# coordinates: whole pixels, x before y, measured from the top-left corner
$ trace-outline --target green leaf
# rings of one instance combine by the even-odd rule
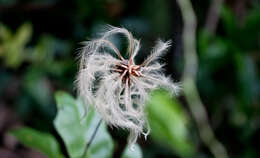
[[[223,21],[224,27],[227,33],[230,37],[233,37],[235,33],[236,34],[237,34],[238,26],[237,27],[237,22],[234,15],[231,10],[231,9],[226,6],[223,6],[221,10],[221,20]]]
[[[165,145],[176,151],[176,153],[182,157],[192,156],[194,152],[194,146],[191,141],[188,134],[188,116],[177,101],[176,99],[173,100],[169,95],[169,94],[163,91],[155,91],[151,96],[151,98],[147,106],[148,117],[151,128],[151,135],[154,139],[160,143]]]
[[[81,100],[76,100],[68,94],[64,92],[57,92],[55,96],[57,104],[58,112],[54,122],[56,129],[62,138],[65,144],[69,154],[71,158],[81,158],[84,152],[87,143],[90,139],[101,117],[95,113],[94,109],[89,107],[87,115],[84,119],[82,119],[84,115],[85,111],[85,106]],[[91,145],[86,157],[91,158],[107,158],[111,157],[113,148],[113,143],[111,138],[107,131],[104,121],[99,128],[97,133]]]
[[[20,66],[22,62],[26,59],[26,55],[29,51],[30,50],[26,49],[26,45],[31,38],[32,34],[32,25],[28,23],[24,23],[22,26],[21,25],[13,36],[10,30],[3,25],[0,24],[0,42],[2,39],[3,43],[0,47],[0,56],[2,56],[4,57],[4,61],[7,66],[12,68],[16,68]]]
[[[11,39],[12,34],[11,33],[10,29],[6,27],[6,26],[1,23],[0,24],[0,40],[1,42],[5,42]]]
[[[240,104],[237,104],[241,106],[243,112],[247,113],[248,116],[251,116],[253,112],[254,114],[253,106],[250,106],[257,102],[257,101],[260,95],[259,90],[260,90],[260,86],[259,81],[257,74],[257,67],[255,62],[251,56],[242,53],[238,51],[234,54],[235,71],[236,69],[237,81],[239,89],[237,92],[239,96]]]
[[[24,46],[31,38],[32,34],[32,25],[29,23],[25,23],[19,27],[15,35],[14,40],[15,43],[20,46]]]
[[[26,146],[30,147],[34,149],[38,150],[50,158],[63,158],[65,157],[61,154],[60,147],[57,141],[52,135],[45,133],[40,132],[33,129],[28,128],[24,127],[19,129],[10,131],[9,133],[16,137],[16,138]]]
[[[199,32],[199,37],[198,41],[199,51],[200,49],[199,53],[205,58],[205,57],[209,59],[217,59],[225,56],[227,53],[228,44],[229,44],[227,40],[223,38],[216,36],[210,33],[205,30],[203,30]]]
[[[140,146],[137,144],[135,144],[132,151],[131,149],[132,148],[128,145],[125,149],[121,158],[142,158],[143,156],[142,157],[142,152]]]

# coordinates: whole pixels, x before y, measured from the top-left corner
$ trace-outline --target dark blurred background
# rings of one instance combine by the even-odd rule
[[[76,96],[74,82],[77,71],[77,56],[78,48],[82,47],[81,42],[95,36],[104,24],[110,24],[116,26],[122,26],[130,30],[142,43],[141,54],[137,57],[140,61],[149,53],[157,38],[161,38],[166,40],[171,39],[173,44],[169,52],[162,59],[167,63],[165,72],[173,77],[175,81],[180,81],[183,69],[182,26],[182,19],[180,10],[175,0],[76,0],[72,1],[66,0],[0,0],[0,158],[45,157],[34,150],[25,147],[6,134],[8,129],[18,126],[25,125],[41,131],[52,133],[62,142],[55,131],[52,122],[56,113],[56,108],[53,95],[56,90],[64,90]],[[259,74],[260,62],[260,2],[256,0],[193,0],[192,3],[198,20],[197,37],[197,51],[199,59],[199,66],[197,82],[199,92],[208,114],[211,125],[215,132],[216,136],[223,144],[232,158],[260,158],[260,78]],[[169,158],[178,157],[174,152],[170,152],[149,139],[146,141],[139,139],[143,152],[144,158]],[[126,144],[126,136],[121,136],[118,131],[109,130],[117,144]],[[209,150],[201,143],[198,148],[198,157],[205,158],[210,157]],[[120,153],[120,149],[114,151]],[[119,154],[115,153],[115,157]]]

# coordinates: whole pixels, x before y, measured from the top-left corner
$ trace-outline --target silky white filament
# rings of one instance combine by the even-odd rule
[[[152,90],[159,88],[164,88],[170,91],[174,95],[178,94],[179,88],[178,84],[173,83],[170,78],[165,76],[162,72],[163,65],[157,61],[158,57],[164,53],[170,46],[170,41],[165,42],[158,40],[150,55],[140,65],[136,65],[134,59],[140,48],[140,41],[133,38],[132,34],[125,29],[111,26],[109,26],[107,30],[101,34],[101,37],[83,43],[84,47],[80,53],[80,63],[79,72],[77,78],[77,86],[80,97],[83,97],[86,103],[95,107],[95,108],[101,115],[108,125],[110,125],[130,130],[129,143],[131,144],[135,143],[139,135],[142,134],[146,137],[149,134],[150,128],[144,112],[145,104],[148,99],[148,93]],[[128,59],[124,58],[116,47],[109,39],[116,34],[122,34],[127,38],[128,44]],[[111,55],[111,50],[115,54]]]

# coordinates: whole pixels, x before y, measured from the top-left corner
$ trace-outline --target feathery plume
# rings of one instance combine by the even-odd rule
[[[80,55],[80,63],[79,72],[77,78],[77,86],[79,94],[88,104],[93,105],[107,123],[109,125],[127,129],[130,131],[129,142],[131,144],[135,143],[139,135],[142,134],[146,137],[149,133],[150,130],[148,122],[145,116],[144,109],[145,103],[148,99],[148,93],[152,90],[159,88],[164,88],[170,91],[175,96],[178,92],[179,88],[178,84],[173,83],[170,78],[165,76],[162,72],[163,65],[157,61],[158,57],[162,55],[170,46],[171,42],[169,41],[165,42],[158,40],[150,55],[140,65],[136,65],[134,60],[140,48],[140,41],[133,38],[132,34],[125,29],[111,26],[109,26],[107,30],[101,34],[101,37],[96,39],[85,42]],[[127,52],[128,54],[128,59],[124,58],[116,47],[108,38],[116,34],[122,34],[127,38],[128,44]],[[114,52],[114,57],[110,52]]]

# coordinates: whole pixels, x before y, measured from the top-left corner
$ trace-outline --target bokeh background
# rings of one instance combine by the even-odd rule
[[[27,126],[37,130],[53,134],[60,142],[62,150],[66,156],[66,151],[61,139],[53,127],[53,120],[57,111],[53,94],[58,90],[63,90],[75,96],[76,92],[74,83],[78,65],[77,60],[78,48],[82,47],[81,42],[95,36],[103,25],[108,24],[116,26],[122,26],[130,30],[136,38],[141,39],[142,48],[137,60],[141,60],[148,55],[157,38],[171,39],[173,44],[170,50],[161,60],[167,63],[165,67],[167,74],[172,76],[175,81],[180,81],[183,70],[183,54],[182,37],[183,23],[180,10],[175,0],[76,0],[72,1],[66,0],[0,0],[0,158],[17,158],[44,157],[44,155],[23,145],[8,134],[8,130],[17,126]],[[193,0],[192,2],[198,22],[196,42],[199,68],[196,83],[203,103],[209,117],[210,124],[218,139],[226,148],[231,158],[260,158],[260,76],[259,72],[260,64],[260,2],[256,0]],[[145,158],[173,158],[181,157],[175,151],[163,146],[150,138],[146,141],[142,137],[139,141]],[[197,128],[184,97],[180,95],[179,100],[182,107],[190,117],[191,123],[189,130],[196,146],[196,153],[194,157],[207,158],[212,157],[210,151],[199,139]],[[114,157],[119,157],[122,152],[120,146],[125,146],[127,134],[119,129],[108,129],[117,145],[114,152]]]

